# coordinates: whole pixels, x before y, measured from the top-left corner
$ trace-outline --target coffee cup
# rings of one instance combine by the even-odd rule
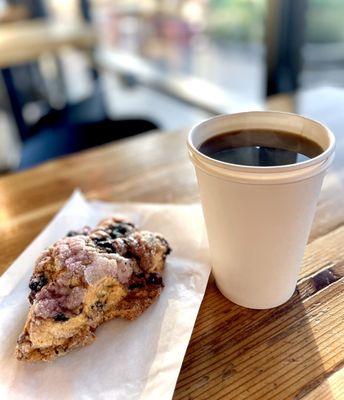
[[[188,151],[196,172],[208,236],[212,265],[212,269],[216,284],[221,293],[236,304],[249,308],[260,309],[272,308],[282,304],[290,298],[295,290],[299,271],[315,212],[317,202],[324,176],[334,157],[335,139],[331,131],[321,123],[295,114],[276,112],[257,111],[215,117],[201,123],[192,129],[188,138]],[[317,143],[324,150],[315,157],[300,163],[268,167],[240,165],[223,162],[210,157],[199,151],[201,144],[218,134],[244,129],[278,130],[305,137]]]

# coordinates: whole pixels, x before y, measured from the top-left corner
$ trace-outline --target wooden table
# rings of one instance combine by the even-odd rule
[[[90,25],[83,23],[64,24],[61,22],[45,19],[34,19],[10,23],[0,24],[0,90],[2,87],[2,79],[7,93],[5,104],[6,108],[14,117],[18,131],[21,137],[26,137],[28,128],[23,116],[22,109],[23,106],[21,97],[18,91],[14,90],[15,82],[10,68],[22,64],[34,61],[46,53],[56,55],[61,48],[70,47],[81,49],[87,51],[93,63],[92,49],[96,42],[96,35]],[[56,63],[57,67],[60,68],[60,64]],[[61,71],[58,71],[61,80]]]
[[[197,108],[211,115],[228,113],[232,113],[245,108],[245,110],[256,110],[264,108],[262,103],[252,101],[243,95],[236,94],[208,80],[194,76],[164,71],[157,65],[153,62],[139,55],[111,47],[100,46],[95,55],[95,61],[96,65],[99,69],[111,72],[124,78],[130,77],[133,81],[141,86],[149,88],[189,105]]]
[[[279,399],[327,400],[344,398],[344,294],[343,290],[344,242],[344,172],[340,157],[344,157],[343,140],[338,145],[338,161],[326,178],[305,257],[297,291],[289,302],[275,309],[260,311],[241,308],[227,300],[218,292],[212,280],[209,282],[177,384],[174,399],[211,399],[256,400]],[[131,201],[185,203],[198,201],[197,187],[192,167],[187,158],[185,146],[186,132],[146,134],[45,164],[35,169],[0,178],[0,214],[1,232],[0,271],[2,273],[44,227],[76,187],[80,187],[87,197],[115,201]]]
[[[36,19],[36,20],[23,21],[4,24],[0,26],[0,68],[6,68],[18,64],[34,60],[43,53],[56,51],[63,46],[70,46],[89,49],[97,40],[95,34],[89,25],[83,23],[69,24],[64,24],[52,21]]]

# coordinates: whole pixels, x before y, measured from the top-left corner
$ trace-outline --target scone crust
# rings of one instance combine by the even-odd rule
[[[140,316],[158,297],[164,285],[161,274],[164,268],[166,256],[171,250],[167,242],[162,235],[145,231],[140,231],[129,221],[113,217],[102,221],[93,229],[86,227],[78,231],[72,231],[68,235],[43,252],[37,261],[29,285],[31,292],[29,298],[31,305],[23,331],[17,342],[16,357],[20,360],[37,361],[41,360],[49,361],[68,352],[74,348],[91,344],[95,338],[96,328],[106,321],[118,317],[132,320]]]

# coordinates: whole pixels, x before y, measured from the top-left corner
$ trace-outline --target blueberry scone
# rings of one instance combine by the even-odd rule
[[[170,248],[166,240],[159,234],[139,230],[130,222],[114,218],[103,221],[93,229],[86,227],[79,231],[73,231],[43,252],[37,261],[29,285],[31,291],[29,298],[31,304],[26,323],[17,343],[16,355],[19,360],[51,360],[77,347],[89,344],[95,339],[95,331],[98,326],[109,319],[120,317],[130,320],[137,318],[157,299],[164,285],[161,274]]]

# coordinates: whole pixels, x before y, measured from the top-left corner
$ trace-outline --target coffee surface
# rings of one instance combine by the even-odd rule
[[[228,132],[217,135],[207,140],[201,144],[198,150],[204,154],[214,159],[224,162],[249,166],[278,166],[299,163],[308,160],[317,156],[324,151],[319,144],[305,137],[289,132],[273,130],[253,129],[255,130],[241,130]]]

